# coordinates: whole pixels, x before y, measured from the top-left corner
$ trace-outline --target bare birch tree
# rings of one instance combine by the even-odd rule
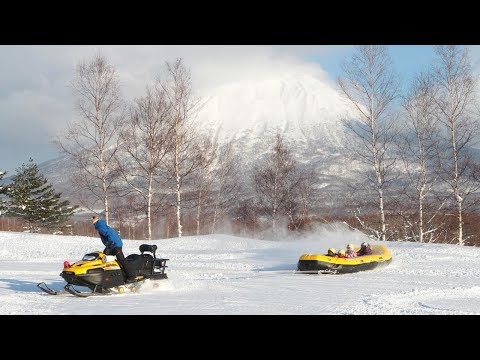
[[[119,164],[123,178],[130,188],[142,197],[146,206],[145,212],[147,217],[147,232],[148,240],[152,240],[152,207],[155,190],[155,184],[158,180],[157,176],[162,162],[169,150],[169,141],[172,129],[168,116],[171,110],[164,91],[157,83],[152,89],[147,87],[145,96],[135,100],[135,104],[131,110],[131,118],[121,135],[122,142],[121,146],[122,152],[119,158]]]
[[[274,137],[272,150],[263,163],[256,165],[253,172],[253,179],[259,208],[263,209],[264,214],[271,219],[271,227],[274,239],[277,234],[278,221],[281,216],[287,216],[292,213],[292,209],[297,206],[296,191],[303,178],[298,171],[298,165],[282,134],[278,131]]]
[[[290,227],[295,230],[300,230],[308,222],[310,210],[319,200],[315,186],[317,182],[315,172],[313,169],[301,169],[297,166],[290,176],[290,179],[292,184],[286,205],[286,213],[289,219]]]
[[[391,59],[385,46],[378,46],[371,45],[357,47],[350,61],[342,63],[343,76],[339,77],[338,81],[341,91],[353,106],[357,116],[352,119],[345,119],[344,124],[353,135],[352,154],[365,165],[372,170],[365,173],[370,187],[376,194],[378,201],[378,210],[380,227],[375,233],[380,240],[386,240],[385,200],[385,186],[387,185],[389,173],[393,170],[395,159],[389,158],[389,152],[392,140],[396,133],[394,126],[393,104],[399,93],[399,82],[393,69]]]
[[[434,242],[436,227],[434,220],[444,203],[444,201],[432,211],[425,211],[429,209],[426,203],[427,197],[431,196],[437,181],[433,168],[437,154],[436,146],[440,140],[435,102],[435,88],[431,74],[421,74],[413,80],[412,85],[403,103],[405,115],[406,132],[399,142],[400,152],[404,170],[408,179],[405,194],[409,194],[409,189],[413,188],[413,201],[417,208],[416,219],[412,225],[412,236],[415,241],[423,242],[427,239]],[[428,218],[424,217],[428,214]]]
[[[197,209],[196,219],[197,229],[197,235],[200,234],[201,224],[203,215],[207,214],[211,216],[211,232],[215,231],[218,218],[226,213],[234,207],[232,205],[238,202],[240,192],[240,188],[238,178],[239,164],[234,152],[232,143],[225,144],[220,147],[212,135],[205,138],[200,148],[200,166],[198,170],[195,174],[195,181],[193,185],[195,194],[193,201]]]
[[[196,208],[196,234],[200,236],[202,214],[203,215],[206,207],[208,207],[212,190],[213,184],[215,180],[213,172],[216,158],[218,154],[218,147],[215,141],[210,136],[206,135],[200,140],[198,158],[199,162],[195,177],[195,181],[192,185],[194,195],[192,200]]]
[[[213,194],[212,204],[213,208],[213,214],[211,232],[215,234],[218,220],[234,207],[232,206],[237,203],[240,197],[242,191],[241,186],[239,181],[241,168],[238,157],[235,153],[233,143],[231,142],[220,147],[214,171],[214,179],[212,192]]]
[[[172,63],[166,62],[167,78],[161,81],[161,83],[171,107],[169,119],[172,129],[171,143],[172,149],[171,156],[167,157],[165,162],[167,171],[171,176],[173,183],[173,190],[175,194],[176,218],[178,238],[182,236],[182,223],[181,218],[182,210],[182,187],[199,166],[198,156],[195,155],[196,147],[196,131],[194,127],[194,120],[196,115],[200,108],[200,99],[196,98],[193,93],[193,88],[190,71],[185,65],[182,59],[178,59]]]
[[[478,116],[475,112],[476,91],[477,81],[472,72],[467,49],[461,46],[453,45],[446,46],[436,46],[435,51],[437,58],[434,67],[434,75],[438,90],[435,99],[439,112],[438,119],[446,131],[446,149],[439,149],[440,159],[439,163],[440,175],[450,187],[456,207],[457,217],[457,231],[456,242],[460,245],[464,245],[463,213],[465,201],[468,196],[478,189],[478,183],[474,180],[477,167],[468,148],[474,144],[478,138]]]
[[[76,106],[80,119],[74,123],[70,123],[64,136],[55,141],[61,151],[67,155],[76,170],[73,179],[78,189],[90,191],[96,201],[100,200],[104,209],[106,221],[109,221],[109,196],[115,177],[112,172],[115,166],[114,157],[118,149],[118,135],[121,129],[124,116],[124,106],[121,98],[119,78],[114,67],[107,62],[106,58],[101,55],[97,55],[90,61],[77,64],[75,76],[70,84],[76,97]]]

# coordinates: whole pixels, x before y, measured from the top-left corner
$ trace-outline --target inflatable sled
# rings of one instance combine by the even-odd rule
[[[371,255],[365,255],[352,258],[343,258],[328,256],[325,254],[303,254],[298,261],[297,272],[304,273],[334,273],[338,274],[345,273],[351,273],[361,271],[374,269],[380,266],[384,266],[390,263],[392,259],[391,253],[390,252],[385,245],[371,245],[372,253]],[[355,251],[360,250],[357,247]]]

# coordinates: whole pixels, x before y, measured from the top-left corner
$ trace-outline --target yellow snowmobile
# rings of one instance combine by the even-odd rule
[[[98,251],[85,254],[82,260],[76,262],[70,265],[66,260],[64,263],[64,267],[60,275],[67,283],[62,291],[56,291],[50,288],[43,282],[36,285],[44,292],[53,295],[58,295],[66,292],[78,296],[82,297],[101,294],[109,294],[123,292],[127,287],[134,292],[145,279],[158,280],[167,279],[167,275],[165,272],[167,259],[156,257],[157,245],[152,245],[142,244],[139,248],[141,254],[132,254],[127,256],[126,259],[130,263],[130,267],[134,269],[136,273],[136,282],[126,284],[126,274],[120,267],[114,256],[107,255],[102,252]],[[92,292],[83,292],[78,290],[73,286],[80,286],[89,288]]]

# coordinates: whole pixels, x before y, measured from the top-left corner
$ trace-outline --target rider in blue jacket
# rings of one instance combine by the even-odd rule
[[[116,256],[117,261],[122,269],[123,269],[127,276],[126,282],[130,283],[131,282],[135,281],[135,272],[129,265],[123,253],[122,249],[123,243],[120,237],[116,231],[112,227],[108,226],[105,220],[101,219],[97,216],[93,216],[92,219],[95,228],[98,232],[100,236],[102,243],[106,246],[103,252],[107,255],[112,255]]]
[[[100,236],[101,240],[105,247],[111,250],[115,248],[122,247],[123,243],[120,237],[117,232],[106,224],[106,221],[97,217],[97,220],[93,222],[95,228],[98,232]]]

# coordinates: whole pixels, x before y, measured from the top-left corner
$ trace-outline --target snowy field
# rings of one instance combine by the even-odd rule
[[[391,265],[364,272],[339,275],[316,275],[294,274],[298,259],[304,253],[323,253],[328,247],[345,248],[347,243],[352,242],[358,246],[365,239],[362,234],[345,230],[332,232],[324,230],[308,239],[276,242],[221,235],[195,236],[164,240],[144,241],[124,240],[124,254],[138,253],[140,243],[158,244],[157,256],[169,258],[167,272],[169,279],[160,281],[160,287],[154,288],[148,280],[137,293],[79,298],[72,295],[54,296],[41,292],[35,285],[43,280],[52,288],[61,289],[65,283],[59,275],[66,259],[72,263],[82,258],[85,253],[104,249],[99,238],[5,232],[0,232],[0,315],[41,314],[73,315],[96,314],[162,314],[209,315],[226,314],[278,315],[289,314],[305,315],[314,314],[357,315],[361,314],[430,315],[480,315],[480,248],[441,244],[422,244],[402,242],[387,242],[393,258]]]

